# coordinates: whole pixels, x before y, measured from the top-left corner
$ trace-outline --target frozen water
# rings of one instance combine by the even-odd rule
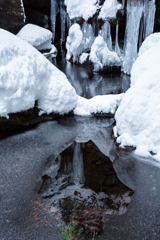
[[[106,43],[109,50],[112,51],[112,41],[111,34],[110,23],[107,21],[105,21],[104,25],[103,25],[101,30],[99,34],[99,35],[103,37],[103,38]]]
[[[99,19],[108,20],[106,19],[112,18],[116,18],[117,11],[121,9],[122,7],[122,5],[116,0],[106,0],[103,5],[100,12],[99,17]]]
[[[58,11],[57,0],[51,0],[51,27],[53,35],[53,41],[54,43],[55,35],[56,22],[56,18]]]

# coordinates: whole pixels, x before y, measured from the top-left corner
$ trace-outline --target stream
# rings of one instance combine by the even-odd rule
[[[160,233],[160,222],[159,218],[160,214],[160,183],[159,179],[160,173],[160,164],[152,160],[139,157],[132,152],[118,149],[115,144],[112,131],[115,122],[114,118],[102,118],[73,116],[38,124],[36,127],[23,133],[14,135],[1,140],[0,141],[0,240],[55,240],[59,239],[55,234],[62,232],[62,228],[65,224],[70,223],[76,224],[79,229],[83,231],[79,239],[124,240],[155,240],[159,239]],[[86,98],[90,98],[97,95],[116,94],[124,92],[129,88],[130,80],[127,75],[120,73],[104,75],[90,73],[87,69],[72,64],[62,59],[54,59],[53,62],[58,68],[66,74],[69,80],[76,90],[77,94]]]

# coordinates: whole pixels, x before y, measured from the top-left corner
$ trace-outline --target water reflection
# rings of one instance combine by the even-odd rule
[[[97,147],[91,140],[85,143],[79,143],[75,142],[62,152],[59,155],[56,160],[56,163],[59,169],[56,176],[51,178],[48,176],[43,176],[43,182],[39,192],[41,193],[43,198],[49,198],[52,206],[58,214],[59,218],[66,222],[72,222],[85,227],[85,236],[92,236],[102,232],[103,228],[103,222],[113,215],[121,215],[125,213],[133,195],[133,191],[126,186],[119,180],[111,162],[109,158],[101,153]]]
[[[86,98],[89,99],[97,95],[117,94],[122,93],[127,91],[130,86],[130,78],[129,76],[122,73],[113,73],[105,75],[100,74],[98,73],[94,73],[81,66],[78,66],[62,59],[63,60],[57,59],[57,61],[54,57],[53,62],[53,64],[59,68],[60,70],[66,74],[70,82],[75,89],[77,94]]]

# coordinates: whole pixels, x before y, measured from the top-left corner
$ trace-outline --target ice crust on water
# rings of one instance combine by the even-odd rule
[[[124,94],[117,94],[113,95],[110,95],[96,96],[90,99],[89,100],[82,97],[78,96],[78,99],[76,107],[74,110],[74,114],[83,116],[90,115],[94,113],[109,113],[114,114],[122,99]]]
[[[75,106],[77,101],[77,96],[75,91],[64,74],[60,71],[52,64],[39,52],[33,47],[29,44],[16,36],[2,29],[0,29],[0,98],[0,116],[4,116],[7,117],[7,114],[17,112],[28,109],[34,107],[35,100],[38,100],[38,107],[44,112],[48,113],[55,112],[63,114],[68,112],[72,110]]]
[[[106,0],[103,5],[102,7],[98,18],[101,19],[105,20],[109,18],[116,18],[117,11],[121,9],[122,7],[122,5],[116,0]]]
[[[151,151],[158,154],[154,156],[155,159],[160,160],[160,129],[159,125],[160,113],[160,104],[159,106],[160,98],[160,44],[159,39],[157,34],[153,34],[146,39],[142,46],[140,50],[141,54],[137,59],[134,64],[131,73],[131,88],[126,92],[118,109],[115,116],[117,124],[116,123],[117,132],[121,136],[117,138],[117,142],[121,143],[121,146],[124,147],[124,145],[131,145],[137,147],[136,153],[145,157],[147,156],[151,156],[149,152]],[[153,38],[153,48],[151,42],[151,41]],[[155,43],[157,38],[157,44]]]
[[[98,36],[95,40],[91,48],[90,57],[89,56],[90,61],[94,64],[94,71],[104,70],[103,69],[103,67],[106,66],[121,66],[121,58],[119,58],[116,52],[112,52],[108,49],[107,45],[104,40],[101,36]]]
[[[17,35],[20,38],[24,40],[33,46],[37,49],[39,50],[50,49],[52,48],[51,43],[52,36],[52,32],[46,29],[33,24],[27,24],[21,29]]]

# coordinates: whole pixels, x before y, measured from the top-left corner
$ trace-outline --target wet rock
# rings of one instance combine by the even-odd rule
[[[15,34],[17,34],[20,29],[24,26],[24,19],[23,10],[21,4],[21,0],[1,0],[0,3],[0,28],[2,28],[11,32]]]
[[[44,14],[37,10],[33,9],[27,9],[25,10],[26,18],[26,23],[31,23],[39,26],[44,27],[44,18],[45,18]]]
[[[26,9],[29,9],[36,10],[41,12],[42,13],[49,15],[50,7],[50,0],[23,0],[24,6],[26,11]]]

